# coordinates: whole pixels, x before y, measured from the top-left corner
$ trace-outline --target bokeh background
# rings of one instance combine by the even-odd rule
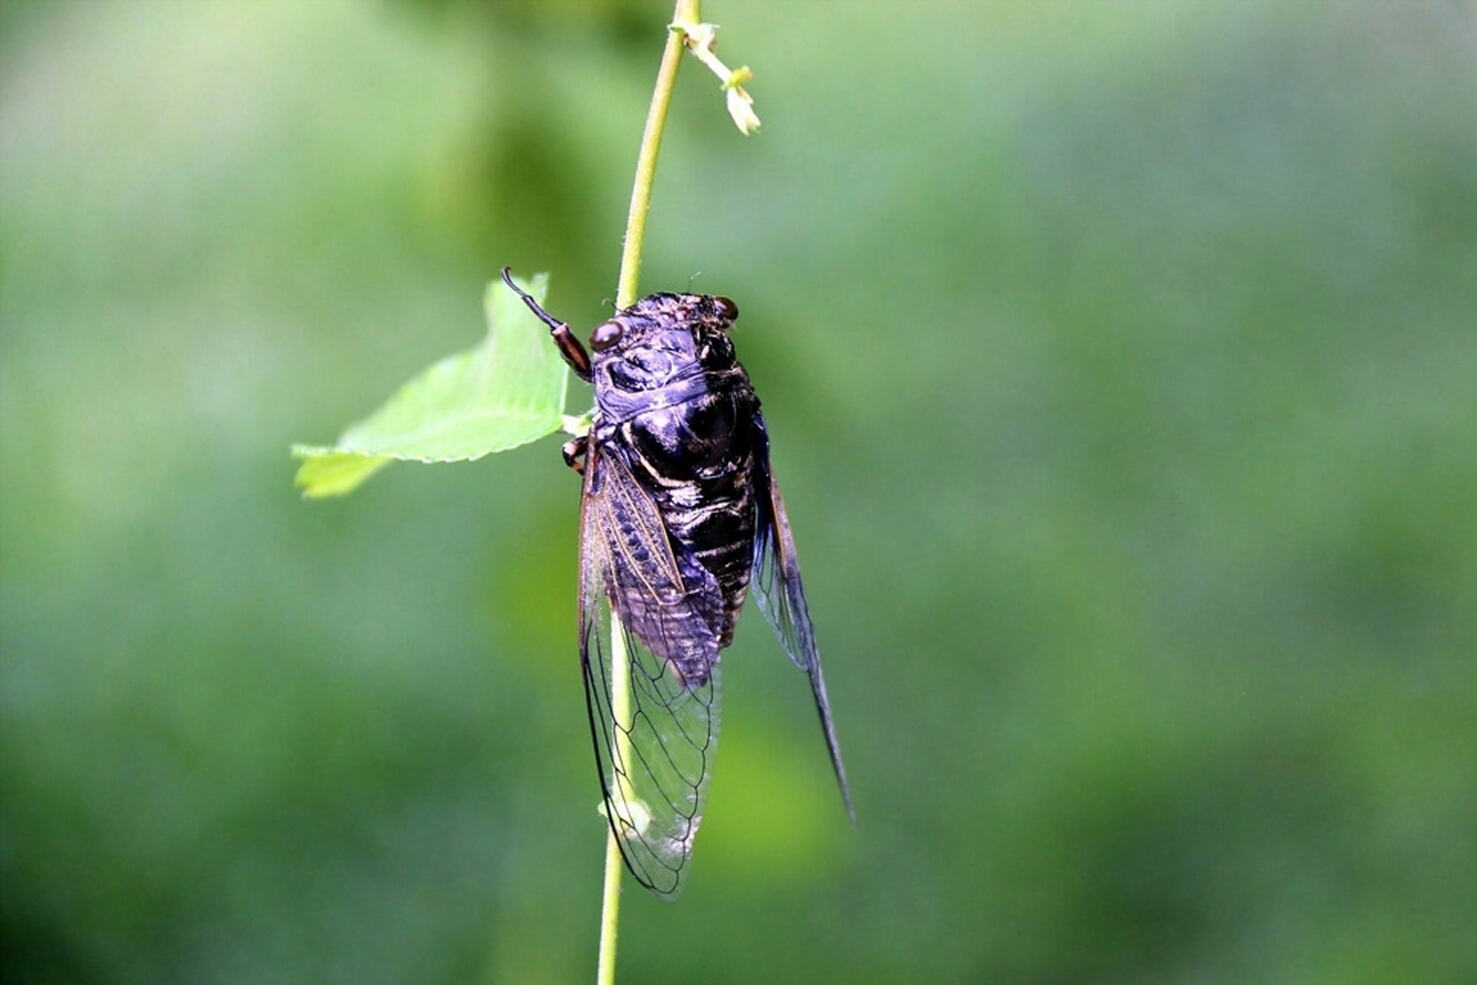
[[[812,3],[709,0],[726,59],[751,65],[762,134],[742,139],[700,65],[684,67],[660,170],[643,286],[730,294],[744,311],[735,339],[766,404],[860,813],[859,833],[846,826],[804,685],[751,611],[729,655],[722,752],[690,883],[676,905],[626,892],[619,978],[628,982],[1465,983],[1477,981],[1477,25],[1471,4]],[[604,839],[574,643],[577,486],[553,440],[464,466],[394,466],[346,501],[303,503],[292,487],[291,441],[326,442],[424,365],[481,337],[481,289],[501,265],[553,272],[551,308],[579,327],[596,323],[613,291],[631,169],[670,8],[651,2],[5,2],[0,26],[0,904],[0,972],[8,983],[566,983],[593,977]]]

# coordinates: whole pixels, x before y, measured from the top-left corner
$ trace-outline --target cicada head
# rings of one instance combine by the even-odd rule
[[[596,377],[606,376],[624,391],[649,391],[702,372],[726,370],[734,365],[734,351],[726,333],[739,316],[736,304],[726,297],[695,294],[659,293],[647,296],[595,328],[589,338]]]

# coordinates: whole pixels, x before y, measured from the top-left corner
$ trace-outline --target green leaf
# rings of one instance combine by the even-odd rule
[[[486,339],[477,348],[442,359],[405,384],[390,400],[368,418],[349,427],[332,447],[294,445],[291,454],[303,461],[295,480],[309,499],[348,494],[390,461],[448,462],[467,461],[533,441],[561,429],[568,373],[545,327],[500,279],[489,284],[484,303],[488,327]],[[542,303],[547,292],[548,274],[538,274],[521,286]]]

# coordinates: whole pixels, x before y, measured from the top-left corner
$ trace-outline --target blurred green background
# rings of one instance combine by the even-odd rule
[[[619,979],[633,982],[1452,983],[1477,981],[1477,26],[1470,4],[836,4],[709,0],[727,60],[751,65],[762,134],[740,138],[701,66],[685,66],[661,163],[643,286],[730,294],[744,311],[735,339],[766,404],[862,823],[851,832],[830,776],[805,685],[751,611],[729,656],[723,746],[689,889],[675,906],[627,891]],[[670,6],[651,2],[94,2],[5,4],[0,19],[0,635],[0,972],[7,982],[564,983],[593,977],[603,843],[574,639],[577,485],[551,441],[465,466],[393,467],[345,502],[304,503],[291,486],[290,441],[326,442],[424,365],[481,337],[480,292],[501,265],[554,272],[550,309],[587,328],[612,297],[631,169]]]

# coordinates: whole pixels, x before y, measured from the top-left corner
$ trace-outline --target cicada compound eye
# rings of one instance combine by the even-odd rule
[[[713,301],[714,305],[719,315],[725,319],[731,322],[737,319],[739,313],[736,304],[729,298],[722,296],[714,296]]]
[[[603,351],[617,344],[623,335],[623,326],[618,321],[607,321],[597,326],[593,331],[590,338],[590,347],[596,351]]]

